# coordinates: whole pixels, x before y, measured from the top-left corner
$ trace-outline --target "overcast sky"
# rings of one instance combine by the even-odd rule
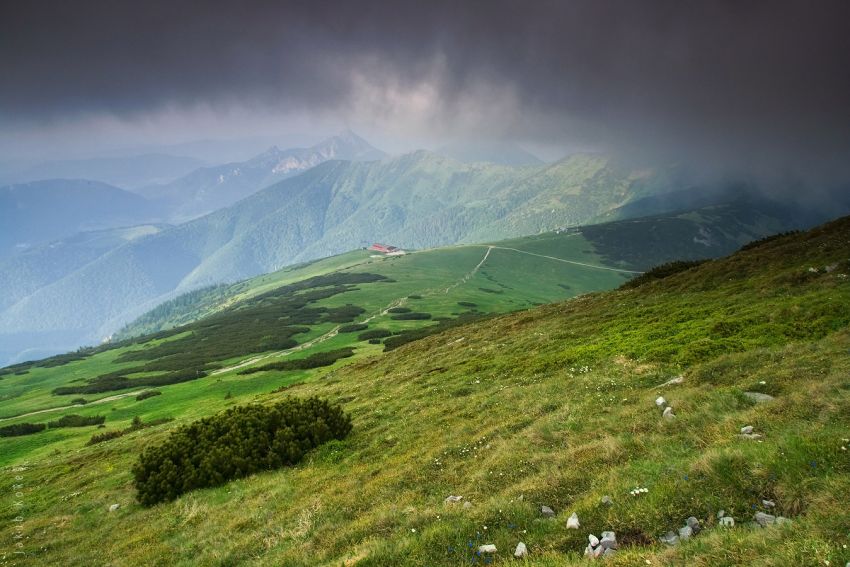
[[[391,152],[433,145],[454,139],[507,138],[552,155],[582,149],[598,149],[644,158],[687,160],[713,168],[802,171],[844,175],[850,166],[850,2],[842,1],[544,1],[273,1],[27,1],[0,3],[0,158],[104,151],[109,148],[204,139],[268,136],[306,144],[347,125]]]

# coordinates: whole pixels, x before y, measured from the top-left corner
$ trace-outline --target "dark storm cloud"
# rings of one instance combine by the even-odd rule
[[[494,117],[486,112],[492,94],[505,91],[514,102],[501,116],[512,136],[551,143],[580,135],[607,145],[699,156],[706,159],[783,163],[790,156],[822,162],[824,167],[841,167],[850,154],[850,3],[829,1],[653,2],[624,1],[430,2],[387,1],[295,2],[5,2],[0,15],[0,119],[10,122],[55,120],[93,111],[133,117],[168,105],[233,104],[304,113],[362,107],[362,99],[390,89],[399,94],[427,82],[440,110],[435,123],[452,124],[469,113],[464,128],[491,132]],[[468,102],[481,97],[481,109]]]

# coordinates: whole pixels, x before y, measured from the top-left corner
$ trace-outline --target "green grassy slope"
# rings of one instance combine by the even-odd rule
[[[445,565],[484,563],[473,551],[478,544],[493,543],[499,548],[492,563],[508,563],[518,540],[530,546],[529,565],[581,564],[588,533],[614,530],[623,546],[608,565],[838,565],[850,560],[850,517],[845,506],[850,484],[850,217],[812,231],[774,240],[635,289],[600,293],[456,328],[373,358],[368,350],[352,362],[298,376],[274,372],[246,375],[229,373],[164,388],[164,394],[138,403],[130,397],[101,407],[110,428],[129,424],[130,417],[179,417],[174,422],[141,430],[93,447],[83,447],[87,435],[69,430],[47,430],[59,443],[24,447],[39,435],[1,440],[6,465],[25,464],[18,482],[7,467],[0,488],[11,493],[13,482],[23,483],[23,511],[4,510],[4,521],[18,513],[30,564],[309,565]],[[135,505],[129,469],[141,448],[160,439],[177,425],[242,400],[270,403],[284,395],[317,395],[342,403],[355,419],[349,438],[322,446],[296,467],[257,475],[147,509]],[[656,539],[694,515],[702,521],[705,531],[676,548],[667,548]],[[777,503],[770,512],[790,518],[793,523],[762,529],[748,524],[764,498]],[[677,417],[665,421],[653,401],[665,395]],[[733,529],[718,528],[716,513],[722,509],[738,521]],[[463,495],[472,507],[443,504],[449,494]],[[581,529],[569,531],[564,524],[573,511],[581,518]],[[752,441],[737,435],[746,424],[764,437]],[[558,515],[549,521],[540,517],[540,505],[552,506]],[[770,394],[774,400],[756,404],[745,392]],[[67,373],[99,359],[100,355],[64,366]],[[12,541],[11,523],[4,522],[2,537]],[[195,401],[201,392],[215,392],[202,404]],[[613,506],[599,505],[603,494],[612,497]],[[634,487],[647,487],[645,495],[630,496]],[[92,405],[78,413],[97,413]]]

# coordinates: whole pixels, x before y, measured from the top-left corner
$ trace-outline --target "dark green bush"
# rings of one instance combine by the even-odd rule
[[[66,415],[57,420],[48,422],[47,424],[49,428],[76,427],[82,427],[96,425],[102,425],[105,421],[105,416],[84,416],[73,414]]]
[[[468,307],[473,308],[477,307],[477,304],[473,302],[465,301],[458,301],[457,304],[464,307]]]
[[[408,296],[408,299],[417,300],[424,298],[421,296],[423,295],[414,294]]]
[[[370,344],[382,344],[382,339],[378,338],[372,338],[374,339],[369,339],[368,342]]]
[[[709,260],[696,260],[694,261],[676,261],[670,262],[654,267],[640,275],[627,281],[620,286],[620,289],[628,289],[635,288],[653,281],[660,280],[685,271],[700,265]]]
[[[25,423],[27,422],[0,427],[0,437],[8,437],[28,435],[40,432],[46,429],[46,425],[42,423]]]
[[[138,402],[149,398],[157,396],[162,394],[162,392],[158,390],[147,390],[137,395],[135,398]]]
[[[412,312],[408,313],[403,313],[392,316],[391,318],[395,320],[426,320],[431,319],[432,315],[430,313],[416,312]]]
[[[409,313],[413,310],[412,309],[404,307],[394,307],[387,310],[388,313],[392,313],[396,314],[403,313]]]
[[[367,340],[383,338],[392,335],[391,331],[384,329],[373,329],[362,333],[358,335],[358,340],[362,341]]]
[[[239,374],[249,374],[263,371],[278,370],[304,370],[333,365],[337,360],[353,356],[353,347],[347,347],[330,351],[316,353],[302,359],[286,360],[257,367],[250,368],[240,371]]]
[[[110,440],[123,436],[127,432],[124,430],[115,430],[93,435],[87,443],[89,446]]]
[[[145,449],[132,470],[139,503],[148,506],[175,499],[179,495],[194,489],[221,485],[230,480],[259,472],[297,464],[307,451],[332,439],[342,439],[351,431],[352,422],[339,405],[332,405],[318,398],[301,399],[289,398],[273,406],[252,405],[236,407],[177,429],[162,443]]]
[[[368,328],[368,324],[347,324],[349,325],[344,325],[339,328],[339,333],[350,333],[362,331]]]
[[[80,397],[81,398],[76,398],[70,402],[73,404],[78,405],[84,405],[88,403],[88,400],[84,398]]]

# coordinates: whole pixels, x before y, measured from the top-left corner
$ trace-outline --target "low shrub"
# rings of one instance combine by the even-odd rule
[[[340,333],[350,333],[362,331],[368,328],[368,324],[362,323],[364,324],[350,324],[341,326],[338,331]]]
[[[422,295],[414,294],[408,296],[408,299],[417,300],[422,299],[423,297]]]
[[[353,347],[346,347],[330,351],[316,353],[302,359],[288,360],[272,363],[257,367],[250,368],[240,371],[239,374],[249,374],[263,371],[278,370],[304,370],[333,365],[337,360],[353,356]]]
[[[670,262],[654,267],[640,275],[627,281],[620,286],[620,289],[630,289],[638,287],[653,281],[664,279],[673,275],[683,272],[707,262],[709,260],[696,260],[692,261],[676,261]]]
[[[57,420],[48,422],[47,424],[49,428],[76,427],[83,427],[87,426],[100,425],[105,422],[105,416],[84,416],[73,414],[66,415]]]
[[[464,307],[474,308],[477,307],[477,304],[473,302],[465,301],[458,301],[457,304]]]
[[[365,340],[378,339],[390,336],[392,334],[389,330],[383,329],[373,329],[362,333],[358,335],[358,340],[362,341]]]
[[[72,404],[77,405],[84,405],[88,403],[88,400],[84,398],[80,397],[81,398],[76,398],[71,401]]]
[[[374,339],[369,339],[368,342],[370,344],[382,344],[382,339],[378,338],[372,338]]]
[[[9,437],[29,435],[40,432],[46,429],[46,425],[42,423],[26,423],[21,423],[0,427],[0,437]]]
[[[403,313],[392,316],[391,319],[398,320],[429,320],[433,316],[429,313],[417,312],[410,312],[408,313]]]
[[[413,310],[412,309],[404,307],[394,307],[387,310],[388,313],[392,313],[396,314],[403,313],[409,313]]]
[[[138,502],[146,506],[172,500],[184,493],[194,489],[221,485],[231,480],[259,472],[296,464],[311,449],[333,439],[343,439],[352,429],[351,418],[343,412],[342,407],[317,398],[304,399],[289,398],[272,406],[251,405],[235,407],[216,415],[176,429],[163,443],[145,449],[132,469]]]
[[[135,398],[138,402],[149,398],[157,396],[162,394],[162,392],[158,390],[147,390],[137,395]]]

